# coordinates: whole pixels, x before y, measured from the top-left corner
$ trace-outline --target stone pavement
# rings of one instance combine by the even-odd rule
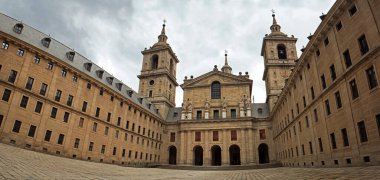
[[[114,165],[77,160],[55,156],[27,150],[0,143],[0,179],[126,179],[130,180],[139,179],[143,180],[156,179],[174,180],[179,179],[195,179],[199,180],[204,179],[210,180],[215,179],[221,180],[230,179],[279,179],[283,180],[288,179],[380,179],[380,166],[360,167],[336,168],[285,168],[287,167],[264,169],[226,171],[201,171],[179,170],[152,168],[137,168],[125,167]]]

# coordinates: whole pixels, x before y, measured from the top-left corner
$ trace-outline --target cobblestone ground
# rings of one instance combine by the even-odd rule
[[[380,179],[380,166],[362,167],[336,168],[279,168],[229,171],[201,171],[179,170],[174,170],[154,168],[133,168],[107,164],[98,163],[76,160],[44,154],[7,145],[0,143],[0,179],[141,179],[145,180],[154,179],[163,179],[167,180],[182,179],[204,179],[211,180],[216,179],[220,180],[229,179],[282,179],[280,180],[289,179]]]

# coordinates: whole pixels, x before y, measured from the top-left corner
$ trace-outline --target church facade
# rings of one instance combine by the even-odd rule
[[[315,32],[308,37],[310,41],[298,58],[296,46],[297,38],[284,33],[274,14],[270,32],[263,37],[261,54],[265,64],[263,78],[266,85],[267,98],[265,103],[253,103],[252,82],[249,76],[249,69],[244,73],[233,74],[232,68],[228,63],[228,53],[220,61],[223,66],[210,67],[210,71],[196,77],[185,77],[182,84],[177,83],[176,70],[181,61],[167,42],[166,28],[164,23],[155,45],[140,52],[143,54],[138,93],[83,56],[52,38],[6,15],[0,14],[0,40],[2,44],[0,51],[0,142],[34,150],[77,159],[133,166],[165,165],[194,166],[245,166],[272,163],[280,163],[285,166],[326,167],[335,167],[357,165],[378,165],[380,161],[380,116],[379,85],[380,11],[380,3],[375,0],[337,0],[326,15],[320,17],[322,21]],[[184,91],[180,107],[175,104],[177,85]]]

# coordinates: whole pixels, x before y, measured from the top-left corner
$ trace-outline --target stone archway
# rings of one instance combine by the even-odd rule
[[[269,156],[268,145],[264,143],[260,144],[258,148],[259,158],[259,164],[262,164],[269,163]]]
[[[241,165],[240,154],[240,147],[237,145],[231,145],[229,149],[230,161],[230,165]]]
[[[216,145],[215,145],[211,147],[211,165],[214,166],[221,166],[222,159],[221,154],[221,150],[220,146]]]
[[[177,148],[174,146],[170,146],[168,152],[169,150],[169,164],[174,165],[176,165],[177,153]]]
[[[197,166],[202,166],[203,164],[203,148],[200,146],[198,145],[194,147],[193,150],[194,154],[193,152],[194,156],[194,165]]]

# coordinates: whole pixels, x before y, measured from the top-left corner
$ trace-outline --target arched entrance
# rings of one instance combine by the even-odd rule
[[[238,145],[231,145],[229,149],[230,161],[230,165],[241,165],[240,156],[240,149]]]
[[[221,164],[221,150],[220,146],[216,145],[214,145],[213,147],[212,145],[211,152],[211,165],[214,166],[220,166]]]
[[[169,164],[174,165],[176,165],[177,151],[176,147],[174,146],[170,146],[169,149]]]
[[[268,149],[268,145],[264,143],[263,143],[261,144],[260,144],[258,148],[259,158],[259,164],[262,164],[269,163],[269,156]]]
[[[200,146],[196,146],[193,148],[194,154],[194,165],[197,166],[202,166],[203,164],[203,148]]]

